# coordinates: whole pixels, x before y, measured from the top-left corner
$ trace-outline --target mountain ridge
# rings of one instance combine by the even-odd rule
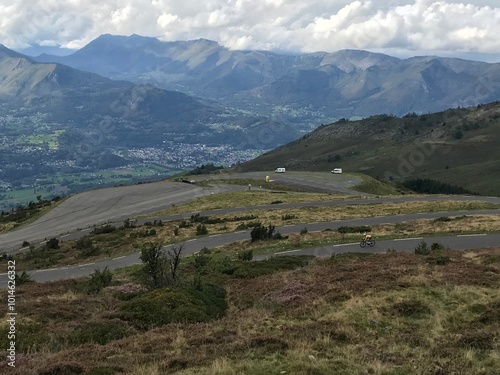
[[[344,119],[328,125],[324,125],[300,138],[235,167],[236,172],[265,171],[273,170],[278,167],[285,167],[289,171],[299,170],[328,171],[341,167],[345,172],[358,172],[367,174],[373,177],[398,183],[417,178],[428,178],[455,185],[461,186],[484,195],[500,195],[500,150],[497,145],[500,140],[500,101],[487,104],[464,108],[456,108],[434,113],[422,115],[411,113],[401,117],[386,115],[376,115],[359,121],[348,121]]]
[[[206,99],[213,99],[238,108],[255,110],[261,113],[277,113],[298,124],[305,121],[314,124],[345,117],[366,116],[383,113],[389,113],[401,116],[409,112],[424,113],[439,111],[459,106],[468,106],[500,100],[500,63],[488,63],[456,58],[433,56],[419,56],[403,59],[369,51],[348,49],[331,53],[321,52],[298,54],[281,54],[270,51],[248,50],[230,50],[211,40],[174,41],[164,42],[152,37],[128,36],[116,36],[107,34],[99,37],[71,55],[59,57],[37,57],[46,62],[52,60],[117,79],[125,79],[138,83],[149,83],[158,87],[174,89]],[[105,42],[108,47],[100,47]]]

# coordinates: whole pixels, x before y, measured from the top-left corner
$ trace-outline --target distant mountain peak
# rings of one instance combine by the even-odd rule
[[[25,58],[29,60],[29,57],[26,56],[22,54],[8,48],[5,46],[6,45],[0,44],[0,58],[3,57],[10,57]]]

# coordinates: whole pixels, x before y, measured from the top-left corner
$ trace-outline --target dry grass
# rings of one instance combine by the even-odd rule
[[[263,205],[267,205],[274,201],[282,201],[283,203],[316,202],[329,201],[347,199],[353,199],[357,198],[350,195],[323,194],[317,193],[283,192],[255,191],[244,191],[242,192],[228,192],[220,194],[215,194],[199,198],[184,204],[175,206],[169,209],[155,213],[155,216],[159,216],[189,212],[197,212],[223,208]]]

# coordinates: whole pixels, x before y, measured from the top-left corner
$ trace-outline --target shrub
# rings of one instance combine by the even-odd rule
[[[305,226],[300,232],[301,235],[307,234],[308,232],[308,230]]]
[[[435,180],[430,179],[426,178],[425,179],[417,178],[418,179],[407,180],[402,183],[403,186],[418,193],[431,194],[465,194],[474,195],[476,194],[460,186],[453,185]]]
[[[90,279],[87,282],[84,288],[87,294],[96,294],[101,293],[102,289],[110,285],[112,281],[113,276],[110,270],[106,266],[103,270],[97,269],[90,275]]]
[[[259,225],[254,227],[251,232],[251,241],[254,242],[260,240],[265,240],[275,238],[273,239],[278,239],[282,238],[280,233],[275,233],[275,226],[271,225],[267,227],[259,224]]]
[[[445,246],[439,243],[435,242],[431,244],[431,251],[440,251],[445,249]]]
[[[217,267],[219,271],[223,274],[229,275],[233,275],[237,268],[237,266],[233,260],[226,256],[219,261]]]
[[[312,257],[310,256],[278,256],[266,260],[255,262],[247,262],[240,264],[232,275],[237,278],[251,278],[271,274],[281,270],[291,270],[306,266]]]
[[[91,234],[97,235],[100,234],[105,234],[114,232],[116,229],[117,228],[109,224],[107,224],[107,225],[99,227],[95,227],[92,231]]]
[[[246,250],[248,251],[243,251],[243,252],[238,254],[238,259],[240,260],[247,261],[251,261],[253,258],[253,250]]]
[[[83,238],[78,239],[75,245],[75,248],[79,250],[91,248],[93,246],[93,242],[92,239],[87,236],[81,237]]]
[[[16,273],[15,276],[15,283],[16,285],[20,285],[28,283],[32,283],[35,282],[32,278],[26,271],[22,271],[22,273],[20,274]]]
[[[112,341],[127,337],[127,327],[122,323],[114,321],[107,321],[105,322],[89,322],[82,328],[71,333],[68,340],[71,345],[80,345],[90,343],[96,343],[102,345],[104,345]]]
[[[190,225],[192,225],[190,221],[188,221],[182,220],[179,225],[179,228],[187,228],[192,226]]]
[[[209,264],[211,259],[210,256],[200,253],[194,255],[194,267],[198,270],[200,270],[205,267]]]
[[[206,224],[215,224],[222,223],[225,221],[220,218],[211,218],[207,216],[200,216],[200,214],[198,213],[194,215],[191,215],[191,222],[195,223],[196,222]]]
[[[452,220],[452,219],[446,216],[441,216],[443,217],[439,217],[433,220],[436,222],[448,222]]]
[[[196,229],[196,235],[204,235],[208,234],[208,231],[205,225],[203,224],[199,224]]]
[[[443,256],[436,258],[436,264],[439,265],[445,265],[451,262],[451,258],[449,257]]]
[[[173,234],[176,236],[180,235],[179,234],[179,228],[177,227],[175,228],[174,229]]]
[[[158,289],[139,297],[125,303],[123,310],[125,318],[131,321],[140,329],[146,329],[156,326],[160,326],[171,323],[187,323],[204,322],[223,317],[227,309],[226,292],[222,287],[214,285],[203,285],[200,290],[193,288],[166,288]]]
[[[226,221],[230,221],[232,222],[237,221],[252,220],[257,218],[257,216],[255,215],[245,215],[241,216],[235,216],[231,218],[230,218]]]
[[[290,220],[296,218],[296,215],[290,214],[284,214],[286,215],[282,215],[282,219],[283,221]]]
[[[93,256],[101,254],[100,253],[100,251],[98,247],[93,246],[93,241],[88,236],[84,236],[77,241],[75,245],[75,249],[82,250],[79,256],[86,257]]]
[[[59,247],[59,240],[55,238],[50,238],[46,243],[46,248],[49,249],[58,249]]]
[[[415,254],[420,255],[428,255],[430,254],[431,250],[428,245],[425,241],[422,241],[415,247],[414,252]]]
[[[277,201],[272,201],[271,204],[280,204],[284,202],[280,200],[275,200]]]
[[[239,230],[242,230],[255,227],[258,226],[262,225],[261,224],[260,222],[254,221],[255,222],[241,223],[237,226],[238,231]]]
[[[338,228],[337,227],[337,231],[342,234],[353,233],[358,233],[371,232],[371,227],[369,226],[342,226]]]

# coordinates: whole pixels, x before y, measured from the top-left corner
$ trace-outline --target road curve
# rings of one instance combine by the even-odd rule
[[[123,222],[126,218],[159,211],[167,208],[174,204],[179,204],[211,193],[229,191],[243,188],[232,186],[218,186],[214,188],[205,188],[190,184],[178,182],[163,182],[159,182],[95,190],[73,195],[38,220],[20,229],[0,235],[0,252],[9,252],[20,248],[23,241],[35,242],[96,224],[111,221]]]
[[[462,250],[486,247],[493,247],[500,246],[500,234],[491,234],[480,233],[476,234],[444,236],[438,237],[427,237],[403,238],[392,240],[377,241],[376,247],[360,249],[358,242],[351,244],[339,244],[314,248],[300,249],[278,253],[273,255],[296,254],[306,254],[318,256],[327,256],[338,253],[347,252],[384,252],[388,249],[393,249],[399,251],[412,251],[419,242],[423,240],[430,242],[438,242],[453,249]],[[433,219],[441,216],[474,215],[492,213],[499,214],[500,210],[478,210],[476,211],[454,211],[400,215],[366,218],[328,222],[306,223],[279,227],[275,229],[284,235],[298,232],[305,227],[311,232],[329,230],[333,230],[341,226],[376,225],[374,224],[393,223],[422,219]],[[114,269],[140,263],[139,252],[126,256],[74,266],[29,272],[36,281],[43,282],[85,276],[91,274],[95,269],[107,267],[110,269]],[[195,253],[205,247],[210,248],[218,247],[232,242],[250,239],[250,230],[221,234],[210,235],[189,240],[183,243],[183,252],[185,256]],[[6,285],[8,276],[0,273],[0,282]]]

